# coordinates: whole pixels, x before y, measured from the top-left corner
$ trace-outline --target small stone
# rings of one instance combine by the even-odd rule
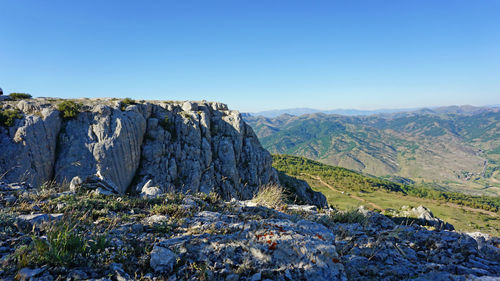
[[[86,272],[81,270],[75,269],[68,274],[68,277],[72,278],[74,280],[79,280],[88,279],[88,276]]]
[[[30,215],[23,215],[17,216],[18,220],[28,223],[32,225],[37,225],[42,223],[46,221],[54,220],[58,220],[62,218],[63,214],[32,214]]]
[[[240,280],[240,276],[237,274],[232,274],[228,275],[225,279],[227,281],[236,281]]]
[[[145,219],[144,220],[145,223],[151,225],[156,223],[160,223],[168,221],[168,216],[164,215],[153,215]]]
[[[13,203],[18,199],[13,195],[7,195],[8,196],[4,197],[4,200],[8,203]]]
[[[155,245],[151,253],[150,262],[150,266],[157,272],[163,272],[168,273],[172,270],[174,265],[176,261],[177,255],[168,249],[160,246]]]
[[[259,273],[255,273],[254,276],[253,274],[250,280],[253,281],[260,281],[261,279],[261,272],[257,272]]]
[[[75,192],[77,192],[79,188],[82,183],[82,179],[78,176],[74,176],[76,177],[73,177],[70,183],[70,191]]]
[[[17,276],[16,276],[18,280],[28,280],[33,277],[35,277],[45,271],[46,268],[37,268],[33,269],[27,268],[23,268],[18,272]]]
[[[155,186],[152,186],[152,180],[148,180],[141,189],[141,195],[144,197],[156,197],[162,194],[162,192],[160,188]]]

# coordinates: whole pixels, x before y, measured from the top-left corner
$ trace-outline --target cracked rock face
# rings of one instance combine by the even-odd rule
[[[47,181],[70,182],[75,176],[84,179],[97,174],[105,181],[116,187],[115,192],[122,194],[128,191],[140,193],[144,190],[155,189],[155,193],[170,191],[181,191],[185,193],[206,192],[217,192],[225,199],[233,198],[250,199],[262,185],[278,183],[277,174],[273,168],[271,155],[262,148],[254,132],[242,119],[238,112],[229,110],[225,104],[202,102],[151,102],[126,106],[112,99],[84,100],[76,101],[83,104],[81,112],[73,119],[63,119],[57,108],[58,101],[42,99],[14,102],[2,102],[0,108],[21,110],[23,119],[17,119],[13,127],[0,127],[0,175],[5,174],[4,179],[8,182],[25,181],[34,186],[39,186]]]
[[[0,175],[10,182],[27,181],[34,185],[38,186],[53,178],[53,168],[56,158],[56,144],[62,121],[57,111],[46,109],[38,112],[38,114],[28,114],[21,120],[17,120],[15,126],[10,128],[0,127]]]

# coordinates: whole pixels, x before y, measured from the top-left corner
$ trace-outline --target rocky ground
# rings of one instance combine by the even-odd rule
[[[41,189],[32,189],[25,185],[0,183],[0,280],[73,280],[80,279],[125,280],[137,279],[148,280],[405,280],[497,280],[500,275],[500,239],[479,233],[468,234],[445,230],[433,230],[416,224],[394,219],[362,209],[345,212],[333,210],[318,210],[315,206],[282,204],[272,209],[249,201],[223,201],[216,193],[189,195],[168,193],[154,198],[97,194],[93,191],[79,190],[71,192],[60,186],[45,184]]]

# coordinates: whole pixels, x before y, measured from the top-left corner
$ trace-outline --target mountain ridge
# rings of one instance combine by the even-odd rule
[[[500,159],[500,109],[487,107],[453,106],[451,107],[367,116],[347,116],[317,113],[298,116],[282,115],[275,118],[249,116],[243,117],[254,129],[264,147],[272,153],[297,155],[307,157],[324,163],[348,168],[377,176],[393,177],[397,176],[421,183],[430,184],[443,190],[467,192],[474,194],[484,194],[497,195],[500,188],[497,181]]]
[[[409,112],[414,112],[422,110],[429,110],[444,113],[444,112],[449,113],[452,109],[461,110],[487,108],[496,108],[500,107],[500,105],[472,106],[472,105],[455,105],[451,106],[445,106],[423,107],[412,108],[376,109],[372,110],[350,109],[342,109],[324,110],[309,108],[293,108],[285,109],[269,110],[256,112],[252,112],[244,113],[253,116],[261,116],[269,118],[275,118],[281,115],[286,114],[297,116],[308,114],[320,113],[329,114],[334,114],[350,116],[358,116],[382,114],[389,114]]]

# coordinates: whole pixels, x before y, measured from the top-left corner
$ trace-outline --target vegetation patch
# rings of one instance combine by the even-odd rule
[[[19,268],[36,265],[71,266],[87,264],[88,260],[103,252],[108,243],[104,235],[99,235],[95,234],[87,235],[80,230],[78,224],[71,219],[54,223],[45,229],[46,239],[33,235],[31,244],[23,246],[17,249],[14,255]]]
[[[172,132],[174,127],[174,125],[172,121],[170,120],[168,116],[165,116],[163,119],[159,120],[159,125],[165,130],[169,132]]]
[[[0,110],[0,126],[9,127],[13,126],[14,124],[15,119],[21,119],[22,117],[22,115],[20,111],[16,109],[10,109],[6,110]]]
[[[57,105],[57,109],[62,113],[62,117],[65,119],[71,119],[76,117],[80,111],[82,105],[73,101],[67,100],[65,100]]]
[[[332,212],[330,215],[331,220],[335,222],[342,223],[358,223],[362,225],[366,225],[368,221],[366,216],[357,209],[352,209],[350,210],[344,211]]]
[[[33,97],[29,94],[25,93],[11,93],[10,95],[9,93],[9,97],[13,100],[17,100],[30,99]]]
[[[343,168],[330,166],[325,164],[302,157],[283,155],[273,155],[273,166],[279,171],[295,176],[300,176],[309,175],[318,176],[330,183],[334,187],[340,190],[349,190],[349,192],[364,192],[371,193],[378,190],[393,192],[416,197],[437,200],[444,202],[448,202],[479,209],[496,212],[500,211],[500,197],[482,196],[474,196],[456,192],[449,192],[434,190],[416,185],[410,185],[392,182],[378,178],[368,176]]]
[[[125,110],[127,106],[132,105],[134,105],[138,103],[134,100],[130,98],[126,98],[122,100],[121,103],[120,109],[123,111]]]

